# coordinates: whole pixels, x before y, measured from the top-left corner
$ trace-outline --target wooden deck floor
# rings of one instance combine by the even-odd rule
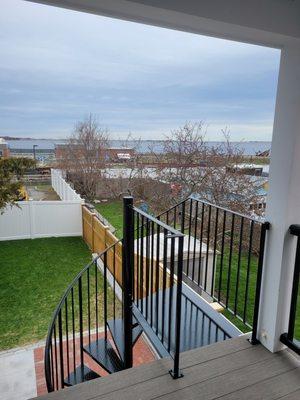
[[[261,345],[251,346],[245,337],[239,337],[201,348],[182,353],[181,358],[181,364],[184,377],[174,381],[168,373],[172,365],[170,359],[161,359],[145,365],[91,381],[62,391],[53,393],[39,398],[43,399],[106,400],[144,400],[148,399],[179,400],[195,399],[200,400],[220,399],[225,400],[261,400],[265,399],[300,400],[300,360],[286,349],[273,355]]]

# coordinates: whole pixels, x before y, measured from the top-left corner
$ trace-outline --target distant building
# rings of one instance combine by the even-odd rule
[[[10,150],[6,141],[2,138],[0,138],[0,158],[6,158],[10,156]]]
[[[106,154],[109,160],[113,162],[123,162],[128,161],[134,158],[135,152],[136,151],[132,148],[126,148],[122,147],[124,148],[109,148],[105,150],[106,152]]]
[[[105,159],[109,162],[119,163],[128,161],[135,157],[134,156],[136,151],[132,148],[119,147],[121,148],[109,148],[103,149],[99,155],[99,157],[103,156],[102,151],[104,154]],[[68,145],[66,144],[57,144],[55,148],[55,159],[60,160],[66,158]],[[74,152],[74,157],[80,158],[81,149],[81,145],[71,145]]]
[[[230,172],[238,172],[245,175],[258,176],[268,176],[269,174],[269,165],[267,164],[254,164],[240,163],[229,167],[227,167],[227,171]]]

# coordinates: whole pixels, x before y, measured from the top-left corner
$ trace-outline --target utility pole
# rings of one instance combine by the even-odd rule
[[[36,152],[35,148],[39,146],[35,144],[33,146],[33,155],[35,161],[36,159]]]

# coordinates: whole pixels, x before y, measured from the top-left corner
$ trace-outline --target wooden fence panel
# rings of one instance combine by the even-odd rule
[[[106,238],[107,232],[109,228],[108,226],[102,224],[100,220],[95,216],[93,218],[93,252],[96,253],[100,253],[104,251],[107,247],[106,242]]]
[[[87,207],[83,206],[82,207],[82,214],[83,238],[84,240],[92,251],[93,251],[93,218],[94,214],[90,211],[89,211]]]
[[[96,214],[92,213],[86,206],[82,206],[83,230],[83,238],[93,253],[100,253],[111,246],[116,243],[117,244],[107,252],[107,267],[121,287],[123,286],[122,281],[122,244],[116,236],[110,231],[108,226],[104,225],[99,219]],[[154,259],[151,266],[151,260],[146,258],[135,255],[134,266],[134,284],[135,292],[138,291],[138,298],[140,299],[150,294],[151,289],[154,292],[163,288],[163,266],[161,262],[157,263]],[[168,272],[166,272],[166,288],[170,287],[170,276]],[[141,273],[144,278],[142,283],[140,279]],[[150,279],[146,280],[147,272]],[[146,281],[150,282],[147,289]],[[174,277],[174,284],[176,281],[176,277]],[[136,282],[138,278],[140,282]],[[156,272],[158,267],[158,273]],[[156,285],[157,278],[158,280]]]

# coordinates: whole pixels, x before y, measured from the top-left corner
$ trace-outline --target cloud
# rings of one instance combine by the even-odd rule
[[[144,138],[161,138],[163,134],[188,120],[204,120],[216,126],[230,126],[236,139],[263,140],[271,138],[280,51],[272,49],[154,27],[15,0],[2,0],[0,19],[0,134],[42,136],[56,133],[58,137],[70,132],[75,122],[90,112],[97,114],[115,135],[126,136],[129,131]],[[215,138],[214,128],[211,135]]]

